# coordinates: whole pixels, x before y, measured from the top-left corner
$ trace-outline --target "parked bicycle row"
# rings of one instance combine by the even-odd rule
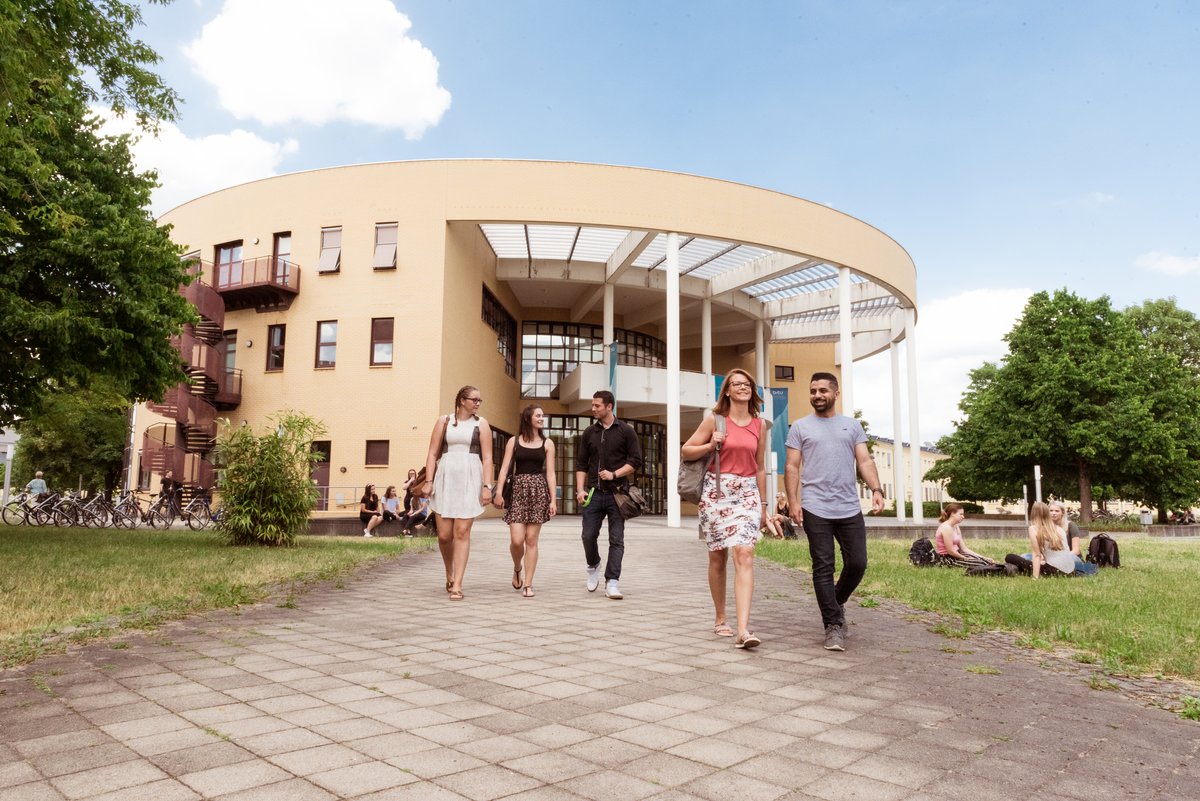
[[[181,506],[177,494],[146,495],[144,501],[138,492],[124,492],[115,501],[100,492],[85,498],[73,493],[46,492],[42,493],[22,492],[11,498],[0,511],[0,516],[7,525],[25,525],[71,527],[115,528],[135,528],[142,524],[159,529],[168,529],[177,520],[182,520],[192,530],[203,530],[218,519],[219,511],[212,509],[208,491],[201,491],[185,506]]]

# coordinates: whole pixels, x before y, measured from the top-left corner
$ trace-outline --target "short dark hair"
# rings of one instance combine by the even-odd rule
[[[615,406],[615,398],[612,392],[605,390],[599,390],[592,395],[593,399],[601,399],[604,404],[608,406]]]
[[[839,390],[839,384],[838,379],[834,374],[827,372],[816,372],[811,375],[810,383],[821,380],[827,381],[830,383],[834,390]]]

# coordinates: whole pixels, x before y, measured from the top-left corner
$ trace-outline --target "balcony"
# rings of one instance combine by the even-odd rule
[[[289,307],[299,291],[300,277],[300,267],[292,262],[270,256],[265,256],[213,266],[213,285],[224,301],[226,311],[254,308],[259,312],[283,310]]]
[[[214,401],[216,408],[223,411],[231,410],[240,405],[242,381],[242,369],[226,367],[218,379],[218,386]]]

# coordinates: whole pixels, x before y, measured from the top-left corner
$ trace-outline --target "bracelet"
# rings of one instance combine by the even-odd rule
[[[881,488],[873,488],[871,491],[872,494],[879,492],[882,496],[883,493]]]

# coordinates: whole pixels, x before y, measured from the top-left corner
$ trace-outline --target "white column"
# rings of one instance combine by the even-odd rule
[[[767,358],[766,349],[765,322],[759,318],[755,325],[755,372],[756,376],[755,380],[760,387],[767,387],[766,375],[768,362]]]
[[[702,301],[701,313],[702,317],[701,345],[702,355],[702,372],[712,374],[712,303],[711,298],[705,297]]]
[[[603,307],[603,327],[604,363],[606,367],[610,367],[610,353],[609,346],[613,341],[615,336],[614,323],[614,285],[607,282],[604,286]]]
[[[666,385],[667,437],[665,458],[668,526],[679,527],[681,520],[681,501],[674,489],[674,480],[679,470],[681,441],[680,386],[680,353],[681,347],[679,285],[679,234],[672,232],[667,234],[665,267],[666,279]]]
[[[893,420],[894,441],[892,451],[892,462],[893,482],[892,493],[889,500],[899,499],[897,503],[897,520],[903,521],[906,517],[904,506],[905,470],[902,442],[902,401],[900,375],[900,361],[899,342],[893,341],[890,346],[892,388]]]
[[[917,391],[918,381],[915,331],[915,308],[907,308],[905,312],[905,334],[907,365],[911,475],[913,489],[913,523],[923,523],[922,500],[923,475],[921,461],[919,422],[919,409]]]
[[[839,267],[838,297],[839,301],[839,336],[841,371],[840,392],[843,414],[852,417],[854,413],[852,324],[851,302],[850,295],[851,287],[850,268]]]

